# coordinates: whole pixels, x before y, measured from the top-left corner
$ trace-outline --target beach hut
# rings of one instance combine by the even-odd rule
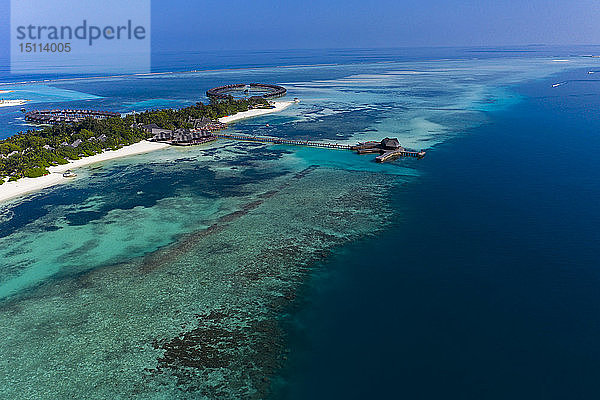
[[[154,123],[150,124],[142,125],[142,127],[141,128],[148,133],[152,133],[153,129],[160,129],[160,128],[157,124]]]

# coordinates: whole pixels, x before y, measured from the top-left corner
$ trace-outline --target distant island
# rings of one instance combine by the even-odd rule
[[[28,100],[19,99],[11,100],[0,99],[0,107],[4,107],[17,106],[26,104]]]

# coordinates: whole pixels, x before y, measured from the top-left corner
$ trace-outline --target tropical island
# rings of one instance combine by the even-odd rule
[[[153,110],[122,116],[115,116],[107,118],[97,118],[87,117],[72,123],[57,123],[38,130],[29,130],[0,141],[0,184],[26,177],[31,178],[40,177],[50,173],[49,167],[66,164],[73,160],[96,155],[108,150],[116,150],[153,137],[152,131],[142,128],[146,125],[155,125],[167,130],[190,129],[197,128],[196,120],[217,121],[219,118],[255,109],[269,109],[275,107],[262,97],[254,97],[247,99],[235,99],[229,96],[226,99],[212,100],[210,104],[197,103],[191,106],[180,109],[171,109]]]
[[[77,175],[71,169],[111,159],[154,151],[173,145],[178,146],[201,145],[221,138],[225,139],[337,149],[353,150],[360,154],[380,153],[375,161],[384,162],[401,157],[423,158],[426,152],[404,149],[395,138],[361,143],[354,145],[251,135],[240,135],[216,132],[227,127],[227,123],[283,110],[299,100],[274,102],[267,99],[286,95],[286,89],[280,86],[267,84],[232,84],[211,89],[206,93],[211,103],[198,102],[194,105],[179,109],[151,110],[123,115],[119,113],[108,111],[67,109],[57,110],[31,110],[25,114],[25,119],[30,122],[43,125],[41,129],[21,132],[0,142],[0,201],[8,199],[63,182]],[[240,98],[233,97],[241,92],[245,96]]]
[[[27,103],[27,100],[22,99],[10,100],[0,99],[0,107],[7,107],[23,105]]]

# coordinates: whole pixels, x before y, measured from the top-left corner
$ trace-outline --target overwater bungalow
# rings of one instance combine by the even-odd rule
[[[114,117],[119,117],[121,113],[107,111],[89,110],[65,109],[54,109],[52,110],[33,110],[25,113],[25,119],[30,122],[45,124],[70,123],[75,123],[83,121],[85,118],[104,119]]]
[[[378,157],[375,158],[376,162],[383,162],[391,160],[398,157],[408,157],[421,158],[425,156],[425,151],[416,151],[408,150],[401,146],[397,138],[385,138],[379,142],[373,141],[363,142],[351,147],[351,149],[357,151],[358,154],[380,153]]]

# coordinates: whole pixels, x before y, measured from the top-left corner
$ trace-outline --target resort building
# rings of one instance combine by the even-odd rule
[[[270,99],[280,97],[285,95],[287,91],[284,87],[277,85],[271,84],[255,83],[245,84],[231,84],[213,88],[208,90],[206,93],[207,97],[214,100],[220,100],[227,99],[233,92],[242,91],[246,94],[253,90],[264,92],[263,94],[255,97],[263,99]]]
[[[383,162],[392,160],[398,157],[405,157],[422,158],[426,155],[424,151],[416,151],[408,150],[401,146],[397,138],[385,138],[379,142],[375,141],[371,141],[360,143],[354,146],[351,146],[351,149],[357,151],[358,154],[380,153],[380,155],[375,158],[376,162]]]
[[[52,110],[34,110],[30,111],[25,114],[25,120],[35,123],[44,124],[75,123],[80,122],[87,118],[98,119],[103,119],[115,117],[120,117],[120,113],[115,112],[92,110],[62,109],[56,109]]]
[[[175,130],[171,130],[159,128],[156,124],[150,124],[153,126],[144,126],[143,129],[154,135],[149,139],[150,141],[167,143],[174,145],[189,145],[205,143],[216,139],[216,138],[211,131],[204,129],[193,129],[193,130],[181,128]]]

